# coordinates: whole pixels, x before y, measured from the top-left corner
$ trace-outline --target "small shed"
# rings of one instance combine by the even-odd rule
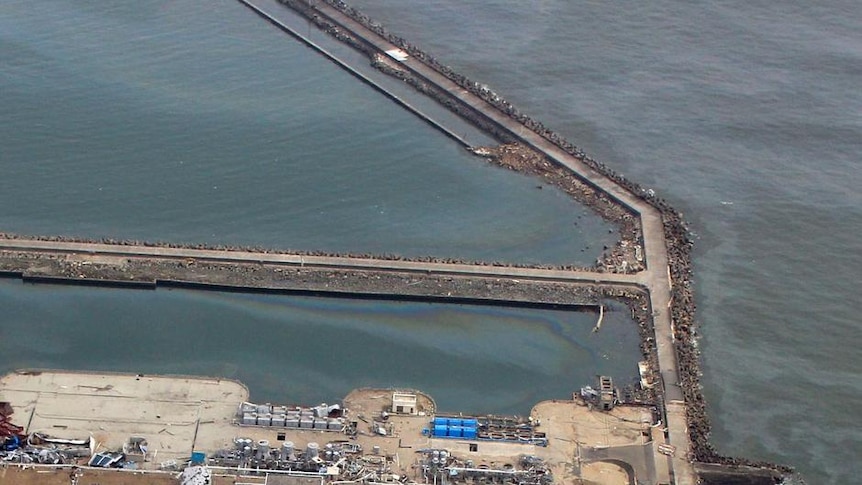
[[[417,415],[417,395],[414,393],[399,392],[397,391],[392,394],[392,406],[391,411],[396,414],[400,414]]]

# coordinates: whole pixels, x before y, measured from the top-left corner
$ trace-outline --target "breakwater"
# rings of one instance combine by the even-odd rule
[[[412,113],[448,137],[466,147],[470,145],[462,136],[438,122],[413,105],[381,86],[372,79],[360,72],[331,52],[274,17],[247,0],[238,0],[244,5],[282,31],[288,34],[325,57],[367,85]]]
[[[402,38],[389,32],[381,25],[340,0],[326,0],[317,8],[295,0],[279,0],[306,16],[320,28],[367,54],[378,67],[400,78],[444,104],[490,133],[503,143],[525,142],[524,134],[513,132],[490,120],[485,111],[466,108],[452,95],[453,90],[443,89],[425,76],[417,75],[416,69],[393,68],[391,62],[384,62],[378,45],[352,30],[348,24],[332,15],[333,10],[340,13],[390,44],[403,50],[421,63],[505,116],[580,162],[592,172],[611,181],[638,201],[635,206],[647,206],[658,213],[658,228],[661,232],[663,258],[647,258],[647,264],[666,262],[668,294],[666,299],[670,315],[666,323],[671,328],[676,374],[685,404],[685,411],[692,459],[699,462],[773,469],[781,473],[790,473],[792,469],[786,466],[719,455],[709,441],[710,425],[699,383],[699,358],[696,345],[695,306],[692,288],[691,255],[693,240],[681,214],[652,190],[644,188],[592,158],[561,136],[525,114],[487,87],[460,74]],[[637,209],[595,183],[589,175],[582,174],[584,181],[605,195],[640,213],[643,220],[650,216]],[[665,392],[669,384],[666,379]]]
[[[592,272],[521,267],[505,267],[399,260],[386,260],[339,255],[313,256],[276,252],[259,252],[200,246],[192,248],[153,244],[144,245],[116,244],[84,240],[56,241],[0,237],[0,270],[8,276],[47,277],[131,282],[138,281],[154,281],[185,276],[189,281],[219,283],[236,283],[236,287],[280,288],[277,283],[291,284],[283,274],[290,269],[300,273],[316,271],[363,272],[401,275],[415,286],[430,278],[442,281],[459,277],[468,277],[511,282],[514,286],[534,283],[608,285],[644,291],[636,276],[619,274],[598,275]],[[565,304],[578,300],[578,295],[547,295],[548,303]],[[247,277],[242,275],[256,273],[261,267],[277,274],[264,280],[262,275]],[[223,268],[234,275],[220,277],[206,272]],[[394,293],[390,281],[381,284],[385,293]],[[595,301],[594,295],[582,295],[585,305]],[[531,296],[531,300],[541,303],[543,296],[538,293]]]

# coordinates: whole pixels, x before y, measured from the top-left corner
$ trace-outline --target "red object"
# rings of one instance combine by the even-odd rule
[[[4,414],[0,414],[0,438],[3,438],[11,436],[18,436],[22,438],[24,437],[23,433],[24,429],[10,422],[8,416]]]

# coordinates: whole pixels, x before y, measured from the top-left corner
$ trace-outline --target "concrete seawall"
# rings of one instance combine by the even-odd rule
[[[461,136],[448,128],[398,96],[386,89],[345,62],[340,59],[333,53],[321,46],[247,0],[237,0],[276,27],[325,57],[361,81],[409,111],[448,137],[465,147],[470,147],[469,143]]]
[[[487,275],[472,274],[458,277],[469,284],[465,286],[453,285],[440,294],[433,294],[421,286],[411,291],[391,286],[397,278],[410,280],[407,287],[417,285],[410,272],[390,268],[360,269],[353,267],[349,270],[332,266],[311,265],[299,268],[299,272],[309,273],[339,270],[342,278],[355,276],[360,271],[371,278],[389,274],[386,284],[367,284],[342,287],[317,284],[313,281],[291,279],[280,263],[250,263],[241,259],[232,260],[228,257],[212,258],[184,258],[183,264],[196,266],[197,274],[190,278],[182,278],[180,274],[171,272],[166,266],[176,265],[175,258],[136,254],[131,247],[128,252],[116,253],[114,257],[102,257],[97,265],[84,269],[79,258],[68,259],[70,251],[47,251],[32,252],[27,256],[21,252],[14,255],[15,265],[6,258],[9,253],[0,250],[0,267],[17,267],[21,270],[0,269],[0,278],[19,279],[24,283],[150,290],[170,288],[225,292],[328,297],[346,299],[404,301],[530,308],[598,311],[601,300],[607,298],[625,298],[643,291],[636,284],[618,283],[616,293],[600,293],[584,291],[589,283],[553,278],[541,280],[515,280],[522,286],[536,285],[529,295],[499,295],[471,288],[484,286],[483,280],[498,281],[502,275]],[[254,266],[258,272],[267,269],[280,273],[280,280],[257,277],[252,279],[240,277],[226,278],[217,276],[219,270],[238,272],[239,265]],[[449,271],[439,272],[429,270],[421,272],[422,279],[439,278],[444,281],[458,274]],[[569,291],[564,295],[549,293],[546,288],[554,285],[569,285]],[[58,263],[51,268],[45,265],[46,259]],[[139,265],[128,265],[130,257],[139,261]],[[287,264],[295,270],[297,265]],[[217,265],[202,269],[206,265]]]
[[[299,0],[278,0],[282,3],[305,15],[319,27],[366,54],[370,58],[375,56],[388,61],[377,63],[378,67],[388,67],[384,72],[395,75],[399,70],[406,74],[401,78],[489,133],[503,143],[519,142],[547,155],[553,155],[548,152],[548,146],[538,146],[537,133],[526,127],[522,121],[513,118],[510,113],[502,112],[470,89],[481,85],[467,81],[450,70],[442,72],[421,60],[427,56],[414,56],[421,52],[402,39],[393,43],[388,35],[384,38],[374,29],[366,29],[370,19],[343,14],[355,11],[342,2],[318,2],[310,10],[307,3]],[[583,182],[613,199],[617,203],[637,213],[637,204],[632,204],[628,197],[618,197],[624,192],[613,190],[614,184],[597,184],[596,179],[604,176],[585,165],[572,173]],[[386,51],[402,48],[415,57],[401,62],[391,61]],[[263,11],[248,0],[237,0],[258,12]],[[450,77],[459,77],[466,81],[458,84]],[[566,166],[562,159],[548,156],[553,160]],[[327,3],[341,5],[342,9],[334,8]]]

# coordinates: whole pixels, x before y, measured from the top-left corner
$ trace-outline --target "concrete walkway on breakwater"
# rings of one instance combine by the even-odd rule
[[[538,134],[503,113],[479,97],[469,92],[440,73],[420,61],[410,57],[399,64],[414,75],[448,93],[454,98],[481,113],[489,120],[514,135],[524,144],[545,155],[553,161],[568,168],[587,182],[639,215],[642,223],[645,258],[648,268],[636,277],[649,291],[652,304],[658,359],[663,383],[669,439],[678,451],[672,459],[675,482],[679,484],[696,483],[695,475],[688,458],[690,442],[687,426],[684,397],[680,385],[675,352],[673,324],[670,313],[671,301],[671,284],[667,250],[662,217],[657,209]],[[378,50],[381,55],[399,47],[322,1],[314,5],[318,13]]]
[[[286,265],[297,267],[407,272],[423,274],[477,276],[562,282],[599,283],[638,287],[644,287],[641,274],[622,274],[501,266],[441,263],[401,260],[389,260],[353,257],[304,255],[236,250],[203,249],[134,245],[128,245],[24,239],[0,239],[0,250],[39,252],[62,254],[81,254],[93,256],[112,256],[124,258],[167,258],[200,262],[239,263],[260,263]]]

